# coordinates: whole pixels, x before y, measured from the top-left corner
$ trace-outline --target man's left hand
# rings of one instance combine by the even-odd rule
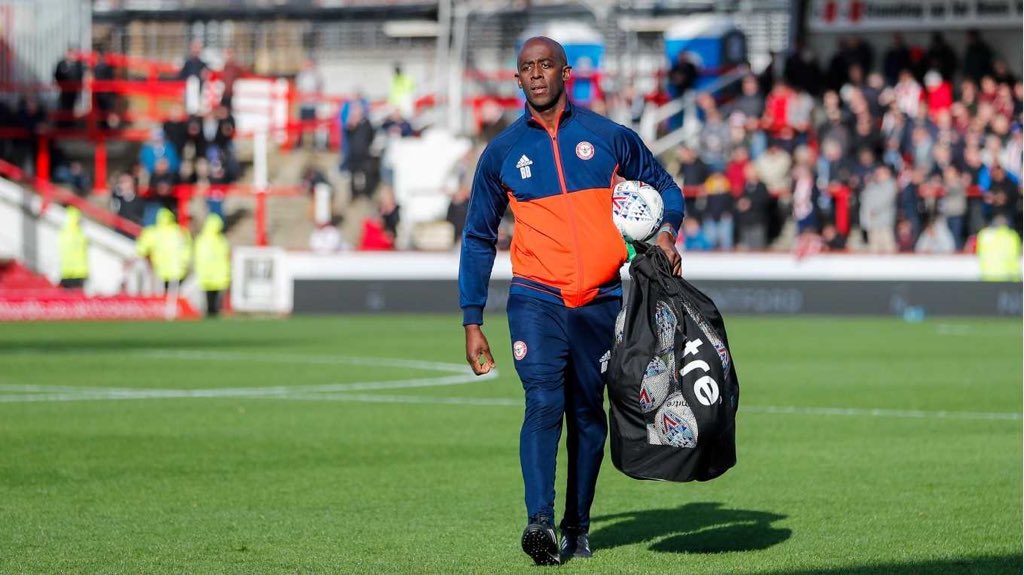
[[[667,231],[662,231],[657,234],[656,244],[665,254],[672,265],[673,274],[677,276],[681,276],[681,257],[676,248],[674,235]]]

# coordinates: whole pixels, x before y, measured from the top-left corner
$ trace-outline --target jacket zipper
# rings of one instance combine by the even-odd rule
[[[554,131],[549,132],[554,155],[555,163],[560,185],[561,193],[565,197],[569,219],[570,226],[575,244],[575,257],[577,261],[577,288],[573,303],[578,303],[579,299],[582,294],[583,276],[583,268],[582,261],[580,257],[580,242],[573,209],[565,181],[557,139],[558,125],[556,124]]]

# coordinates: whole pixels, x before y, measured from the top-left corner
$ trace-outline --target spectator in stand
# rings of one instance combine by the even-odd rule
[[[908,117],[916,117],[921,100],[922,88],[912,74],[909,69],[902,69],[899,74],[899,79],[893,89],[898,110]]]
[[[210,74],[209,66],[202,58],[203,45],[200,39],[193,39],[189,45],[189,53],[178,74],[178,79],[186,81],[185,108],[191,114],[196,115],[203,108],[202,95],[202,87],[208,79]]]
[[[679,164],[677,175],[680,182],[680,187],[686,192],[688,188],[692,190],[703,185],[711,172],[707,166],[698,156],[692,147],[683,145],[679,150],[678,156]],[[690,191],[689,193],[684,193],[684,200],[687,213],[698,214],[696,199]]]
[[[189,142],[188,121],[184,108],[181,104],[175,104],[171,106],[167,119],[163,124],[163,133],[165,141],[173,148],[178,158],[186,158],[186,146]]]
[[[728,180],[731,193],[736,199],[743,193],[743,189],[746,180],[745,173],[747,165],[750,164],[750,156],[747,148],[743,146],[738,146],[733,148],[729,162],[726,166],[724,174]]]
[[[176,174],[180,168],[180,158],[177,154],[173,146],[166,141],[164,133],[162,129],[156,128],[151,133],[151,138],[147,143],[143,145],[140,151],[139,161],[146,172],[151,174],[155,172],[156,166],[161,159],[166,160],[169,171]]]
[[[937,70],[945,81],[951,81],[958,66],[958,59],[954,50],[946,41],[942,32],[937,31],[932,33],[931,39],[931,43],[926,54],[926,63],[928,67]]]
[[[231,275],[230,248],[227,238],[223,234],[224,222],[218,214],[207,214],[201,231],[195,239],[195,258],[194,267],[197,279],[205,295],[206,305],[206,318],[216,318],[219,314],[223,293],[229,288]]]
[[[709,251],[713,246],[702,231],[700,221],[693,217],[686,217],[683,223],[683,231],[677,244],[681,242],[683,250],[688,252],[697,251]]]
[[[945,191],[940,203],[940,212],[949,228],[954,242],[955,249],[959,251],[963,248],[965,240],[965,229],[967,209],[967,183],[963,174],[953,165],[949,164],[943,170],[943,180]]]
[[[198,78],[200,82],[204,82],[208,79],[210,71],[208,64],[202,58],[203,44],[200,39],[193,39],[189,45],[189,53],[178,74],[178,80],[186,80],[192,77]]]
[[[99,124],[106,129],[116,127],[120,124],[120,119],[116,112],[115,107],[117,96],[113,91],[99,89],[94,91],[94,104],[100,117]],[[115,79],[115,71],[108,61],[106,46],[100,45],[96,50],[96,63],[91,72],[93,79],[98,82],[108,82]]]
[[[91,176],[84,168],[80,161],[72,161],[68,165],[58,167],[55,171],[54,181],[61,184],[68,186],[74,194],[80,197],[85,197],[92,193],[93,186]]]
[[[780,146],[779,141],[772,139],[768,149],[755,162],[758,172],[759,179],[763,182],[773,196],[790,193],[791,179],[790,170],[792,166],[792,157]]]
[[[171,171],[169,161],[165,158],[160,158],[156,163],[153,172],[149,176],[149,187],[150,191],[147,203],[144,221],[146,225],[150,225],[155,221],[156,211],[162,208],[167,210],[176,215],[177,211],[177,198],[175,192],[175,187],[178,182],[176,173]]]
[[[697,67],[691,60],[686,51],[681,50],[676,54],[676,59],[668,74],[668,81],[671,91],[672,98],[680,98],[686,94],[694,85],[698,77],[698,71]]]
[[[234,87],[237,80],[243,77],[249,72],[237,62],[235,52],[233,48],[229,47],[225,49],[225,59],[220,74],[220,79],[223,85],[223,90],[220,105],[230,110],[232,109],[233,98],[234,94]]]
[[[58,111],[60,115],[57,120],[57,126],[62,127],[68,127],[74,124],[74,108],[82,90],[85,71],[83,64],[77,58],[76,50],[72,45],[66,49],[64,57],[56,64],[53,77],[59,88],[58,103]]]
[[[743,122],[751,131],[757,128],[758,123],[764,112],[765,102],[764,96],[761,94],[757,78],[752,74],[748,74],[743,78],[741,86],[741,93],[731,104],[729,110],[729,115],[734,115],[738,114],[742,115]]]
[[[823,227],[821,237],[824,247],[827,251],[840,252],[846,251],[847,247],[846,242],[846,237],[839,233],[837,227],[832,223],[826,223]]]
[[[860,208],[860,226],[867,233],[869,250],[874,253],[894,253],[896,249],[894,233],[896,222],[896,208],[897,188],[889,167],[882,165],[876,168],[873,175],[868,181],[862,193]]]
[[[733,214],[734,210],[734,199],[729,187],[729,182],[721,173],[715,173],[708,178],[704,185],[705,205],[703,212],[703,220],[704,234],[710,245],[710,249],[716,249],[726,251],[731,250],[733,246],[734,226]]]
[[[837,91],[848,82],[850,68],[853,63],[850,59],[851,38],[847,37],[840,37],[838,41],[838,48],[830,60],[827,68],[826,77],[826,84],[828,89]]]
[[[704,121],[699,138],[700,159],[714,172],[722,172],[725,168],[727,158],[730,135],[728,126],[723,120],[720,112],[713,98],[710,94],[705,93],[698,96],[698,104],[704,115]]]
[[[954,237],[950,230],[950,225],[942,215],[938,215],[930,221],[919,237],[914,247],[914,251],[918,253],[941,254],[948,254],[953,253],[959,249],[956,244]]]
[[[296,75],[295,86],[299,101],[299,118],[304,127],[300,133],[299,146],[304,145],[307,133],[315,133],[312,124],[316,119],[316,114],[318,102],[323,89],[323,78],[314,60],[307,57],[304,61],[300,72]],[[313,137],[314,142],[317,148],[323,147]]]
[[[209,145],[217,148],[222,152],[229,169],[233,169],[235,160],[234,147],[234,139],[236,131],[236,127],[234,118],[229,109],[223,105],[219,105],[214,110],[212,116],[213,124],[215,128],[213,135],[208,140]]]
[[[121,172],[116,177],[111,191],[110,208],[120,217],[139,225],[143,223],[145,203],[138,193],[135,179],[129,172]]]
[[[346,154],[344,164],[351,173],[351,199],[371,198],[375,192],[378,178],[376,171],[375,160],[371,152],[371,148],[375,135],[374,129],[361,106],[352,106],[349,112],[348,121],[345,126]]]
[[[745,182],[740,196],[736,202],[736,208],[739,231],[739,247],[746,250],[763,250],[767,245],[767,238],[771,198],[767,188],[759,179],[756,166],[752,163],[748,163],[744,170]]]
[[[311,222],[317,225],[331,222],[333,218],[331,207],[331,188],[323,172],[314,163],[308,163],[303,169],[301,183],[302,188],[309,198],[308,214]]]
[[[89,275],[88,248],[88,241],[81,227],[81,213],[77,208],[69,206],[65,208],[65,220],[58,237],[58,247],[60,259],[60,287],[68,289],[82,289]]]
[[[1011,181],[1006,175],[1005,171],[998,163],[989,168],[990,172],[990,184],[984,199],[989,206],[993,217],[998,216],[1004,217],[1019,234],[1021,230],[1021,197],[1020,186]]]
[[[203,191],[205,196],[208,213],[215,214],[223,219],[225,217],[223,206],[229,186],[235,179],[227,161],[227,156],[216,147],[212,147],[208,151],[207,158],[202,158],[202,164],[206,166],[208,184]]]
[[[995,81],[999,84],[1012,85],[1018,80],[1010,70],[1005,60],[1001,59],[993,59],[992,68],[992,75]]]
[[[923,227],[923,223],[927,217],[927,212],[921,196],[921,188],[925,181],[925,170],[919,167],[911,170],[910,179],[900,192],[898,211],[900,218],[909,224],[914,238],[918,237]]]
[[[874,64],[874,50],[864,39],[859,36],[853,36],[849,39],[848,48],[849,53],[848,60],[852,66],[858,66],[863,75],[867,75],[873,70]]]
[[[797,234],[801,235],[809,231],[817,233],[819,227],[817,212],[817,207],[819,200],[819,192],[815,180],[815,175],[807,165],[798,165],[793,171],[794,179],[792,193],[792,215],[797,228]]]
[[[925,92],[925,101],[927,104],[931,119],[934,121],[937,114],[943,111],[949,111],[953,102],[953,96],[951,84],[936,70],[931,70],[924,76]]]
[[[811,94],[820,94],[822,87],[822,73],[815,52],[805,44],[802,40],[798,40],[795,49],[785,61],[784,76],[786,83],[801,91],[807,92]]]
[[[884,55],[883,70],[887,84],[894,85],[902,78],[902,72],[910,70],[911,64],[911,58],[910,51],[904,42],[903,36],[899,33],[894,33],[892,44]]]
[[[787,111],[793,98],[793,92],[784,81],[777,81],[765,101],[765,110],[760,125],[777,144],[780,139],[791,140],[793,136],[792,131],[788,124]]]
[[[967,31],[967,40],[965,53],[963,70],[964,76],[971,79],[976,82],[980,81],[982,77],[992,72],[993,54],[992,50],[986,42],[981,39],[978,30],[972,29]]]
[[[897,252],[902,254],[915,252],[915,237],[912,224],[908,221],[899,217],[896,226],[896,230],[895,239],[897,248]]]

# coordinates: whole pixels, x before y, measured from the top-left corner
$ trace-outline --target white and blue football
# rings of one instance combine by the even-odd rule
[[[612,195],[612,206],[613,220],[618,230],[626,240],[644,242],[652,239],[661,225],[664,212],[663,199],[656,189],[645,183],[633,180],[628,180],[619,183],[614,187]]]

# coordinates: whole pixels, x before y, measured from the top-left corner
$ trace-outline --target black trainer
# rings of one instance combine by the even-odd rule
[[[544,517],[532,517],[522,535],[522,548],[534,561],[538,565],[560,565],[560,560],[557,536],[551,519]]]
[[[563,529],[562,533],[561,548],[560,552],[563,562],[571,558],[587,559],[592,557],[592,553],[589,542],[589,536],[586,531],[582,531],[570,529]]]

